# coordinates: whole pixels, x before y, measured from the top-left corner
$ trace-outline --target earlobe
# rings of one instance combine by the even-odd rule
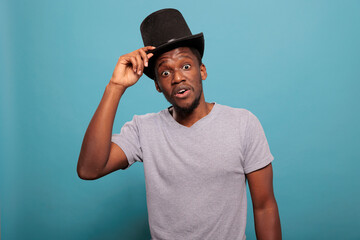
[[[207,78],[207,73],[206,68],[204,64],[201,64],[200,69],[201,79],[204,80]]]

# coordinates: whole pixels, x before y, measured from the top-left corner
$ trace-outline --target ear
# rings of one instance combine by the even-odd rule
[[[205,65],[202,63],[200,67],[200,69],[201,79],[204,80],[207,78],[207,73]]]
[[[156,89],[160,94],[162,91],[159,86],[157,80],[155,79],[154,81]]]

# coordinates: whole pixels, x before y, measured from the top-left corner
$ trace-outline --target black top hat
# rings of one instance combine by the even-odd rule
[[[203,32],[193,36],[185,20],[180,12],[175,9],[162,9],[151,14],[145,18],[141,24],[140,29],[144,44],[144,46],[154,46],[157,48],[148,52],[154,53],[154,57],[150,58],[148,67],[144,68],[144,72],[150,79],[155,79],[155,74],[154,67],[156,58],[162,54],[175,48],[184,46],[196,48],[199,52],[201,57],[203,56],[204,48],[204,41]]]

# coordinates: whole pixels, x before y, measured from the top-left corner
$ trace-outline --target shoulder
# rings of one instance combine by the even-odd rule
[[[138,120],[149,120],[156,119],[160,117],[165,114],[168,109],[163,109],[165,110],[162,110],[158,112],[152,113],[148,113],[140,115],[134,115],[134,118]]]
[[[243,130],[250,128],[250,129],[254,128],[258,128],[262,126],[259,120],[255,114],[249,110],[244,108],[237,108],[219,104],[216,103],[218,108],[217,114],[218,112],[217,117],[228,124],[231,122],[233,124],[237,124]]]
[[[216,103],[218,110],[219,115],[220,115],[227,118],[237,119],[241,119],[245,121],[247,121],[250,115],[253,115],[250,111],[244,108],[239,108],[231,107],[229,106]]]
[[[228,129],[231,131],[243,134],[246,131],[249,121],[252,117],[249,116],[253,115],[250,111],[244,108],[238,108],[224,105],[216,103],[216,107],[214,116],[215,122],[219,128]]]
[[[134,115],[132,121],[130,121],[139,126],[150,125],[158,124],[163,121],[166,115],[166,111],[169,111],[166,109],[163,110],[155,113],[148,113],[140,115]]]

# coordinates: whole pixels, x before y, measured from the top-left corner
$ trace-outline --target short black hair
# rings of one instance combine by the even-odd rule
[[[193,47],[189,47],[192,52],[196,57],[198,61],[200,67],[202,63],[202,58],[199,51],[197,51],[199,50]]]

